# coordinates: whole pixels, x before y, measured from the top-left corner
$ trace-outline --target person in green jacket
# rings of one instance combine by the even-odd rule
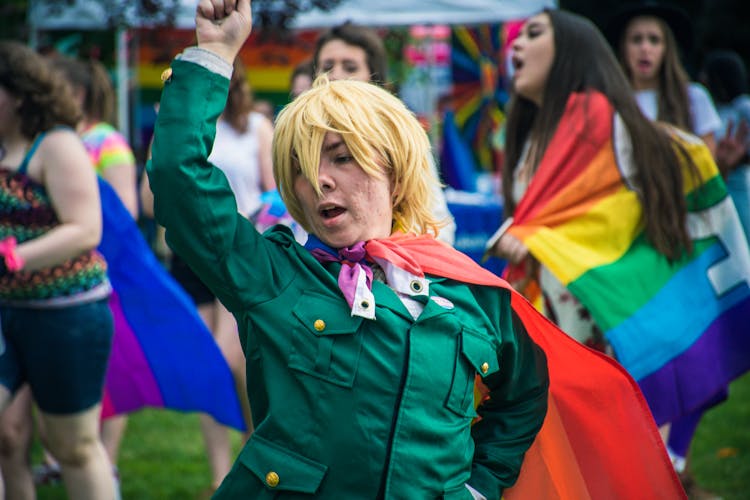
[[[305,246],[298,244],[288,227],[276,226],[262,235],[237,210],[233,194],[222,172],[208,162],[218,118],[225,103],[233,61],[252,28],[250,1],[200,0],[196,16],[197,47],[187,48],[163,75],[165,82],[148,171],[157,220],[166,228],[166,240],[235,315],[247,364],[248,392],[255,430],[213,498],[294,499],[498,499],[516,480],[525,454],[547,414],[548,379],[545,355],[522,328],[510,306],[510,290],[473,279],[482,270],[463,255],[433,238],[439,224],[430,214],[432,188],[437,181],[428,164],[429,139],[415,118],[395,96],[370,83],[319,78],[313,88],[293,101],[278,115],[274,137],[274,174],[286,207],[310,235]],[[474,393],[479,379],[489,394],[477,408]]]

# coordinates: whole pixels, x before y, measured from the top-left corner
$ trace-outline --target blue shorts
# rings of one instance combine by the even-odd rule
[[[36,403],[43,412],[62,415],[77,413],[91,407],[101,401],[104,381],[113,334],[113,320],[107,298],[85,304],[55,308],[29,308],[0,306],[0,383],[14,393],[25,382],[29,383]]]

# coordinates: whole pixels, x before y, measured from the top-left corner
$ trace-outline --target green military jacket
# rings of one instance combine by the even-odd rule
[[[547,367],[540,349],[514,324],[507,290],[472,285],[430,276],[429,299],[424,297],[424,310],[415,321],[396,294],[387,285],[376,281],[371,288],[377,304],[375,321],[353,316],[336,282],[340,263],[321,264],[282,227],[261,235],[237,210],[232,192],[221,170],[208,163],[217,121],[225,102],[229,80],[194,63],[175,60],[163,93],[153,147],[153,159],[148,167],[157,220],[166,227],[167,240],[236,317],[247,362],[247,383],[255,429],[215,498],[272,499],[472,499],[466,483],[489,499],[499,499],[504,489],[516,480],[525,452],[541,426],[547,407]],[[474,381],[478,373],[491,391],[491,398],[479,408],[480,421],[475,426]]]

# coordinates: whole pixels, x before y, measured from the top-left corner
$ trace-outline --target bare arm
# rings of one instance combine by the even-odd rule
[[[138,217],[138,203],[136,187],[136,169],[134,164],[130,163],[120,163],[122,164],[112,165],[105,169],[102,176],[113,188],[128,211],[134,219]]]
[[[17,252],[26,261],[25,270],[37,270],[61,263],[95,247],[100,243],[102,228],[101,207],[95,170],[80,139],[73,131],[60,130],[49,133],[41,144],[37,155],[29,169],[29,173],[45,185],[53,208],[61,224],[42,236],[25,242],[18,246]]]
[[[716,157],[716,143],[715,134],[712,132],[700,136],[701,139],[705,144],[708,148],[714,158]]]
[[[489,250],[488,253],[503,259],[505,259],[514,264],[517,264],[524,260],[529,254],[528,248],[526,246],[523,242],[514,236],[508,233],[504,233],[498,240]]]
[[[147,175],[143,175],[139,188],[143,214],[145,217],[152,218],[154,217],[154,197],[150,187],[149,180]]]
[[[748,152],[748,139],[750,136],[750,125],[744,119],[737,126],[730,120],[728,124],[725,136],[718,141],[715,154],[716,162],[724,178],[735,169],[739,165],[747,162]]]
[[[258,122],[257,134],[258,136],[258,149],[261,187],[263,191],[269,191],[276,188],[275,180],[273,176],[272,157],[272,149],[273,127],[270,121],[265,117]]]

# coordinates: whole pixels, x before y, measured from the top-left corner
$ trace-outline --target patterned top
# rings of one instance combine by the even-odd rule
[[[21,271],[0,276],[0,303],[13,303],[22,302],[29,305],[45,306],[66,305],[94,300],[108,296],[110,291],[106,262],[97,250],[93,249],[58,265],[34,271]],[[41,236],[61,224],[52,206],[46,188],[25,174],[25,161],[19,171],[13,172],[0,165],[0,240],[14,235],[19,244]],[[32,149],[27,158],[34,154]]]
[[[114,127],[107,123],[103,122],[99,122],[86,129],[81,135],[85,147],[91,159],[95,166],[97,174],[101,176],[110,167],[114,165],[125,164],[135,164],[134,156],[132,151],[126,140]]]

